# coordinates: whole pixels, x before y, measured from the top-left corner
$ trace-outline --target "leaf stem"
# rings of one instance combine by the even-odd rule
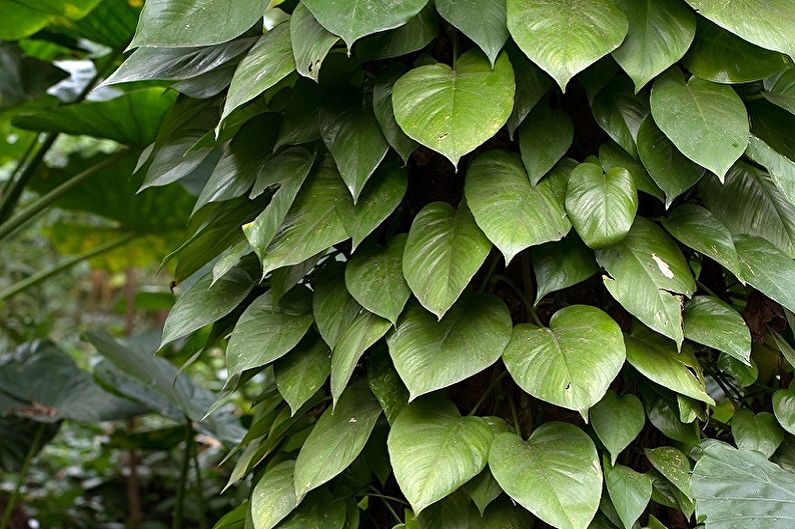
[[[191,457],[191,446],[193,438],[193,429],[190,420],[186,418],[185,435],[184,439],[185,445],[181,465],[174,515],[172,529],[183,529],[184,515],[184,506],[188,477],[188,473]]]
[[[198,456],[198,447],[196,443],[192,443],[192,456],[194,468],[196,476],[196,496],[198,507],[199,529],[206,529],[207,525],[206,507],[203,489],[203,481],[201,472],[201,468]]]
[[[389,503],[386,496],[382,495],[375,487],[371,485],[370,488],[371,490],[376,492],[376,494],[369,494],[378,498],[383,502],[387,509],[395,519],[397,524],[403,523],[403,521],[397,514],[393,508]]]
[[[2,517],[0,521],[0,529],[7,529],[14,509],[21,495],[21,491],[27,476],[31,464],[38,449],[45,427],[45,423],[39,423],[34,435],[33,439],[22,466],[21,466],[15,487],[9,499]]]
[[[469,413],[470,416],[474,415],[479,408],[491,392],[495,389],[497,385],[508,372],[509,371],[504,371],[497,375],[494,379],[488,388],[484,392],[480,398]]]
[[[516,433],[522,438],[522,433],[517,411],[514,400],[512,395],[508,400],[510,409],[512,416]]]

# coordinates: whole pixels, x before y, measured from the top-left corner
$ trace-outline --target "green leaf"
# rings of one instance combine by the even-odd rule
[[[791,287],[795,278],[795,261],[769,242],[758,237],[740,235],[734,240],[736,245],[741,264],[742,274],[746,282],[786,308],[791,312],[795,312],[795,292]]]
[[[323,61],[330,50],[338,40],[337,36],[329,32],[321,25],[317,21],[310,11],[306,8],[304,4],[299,2],[293,11],[290,23],[290,34],[293,53],[297,71],[301,75],[317,82]]]
[[[326,263],[317,276],[317,280],[313,282],[313,314],[319,333],[330,348],[334,348],[338,340],[349,327],[362,308],[349,293],[346,288],[344,276],[345,268],[344,264],[334,261]]]
[[[396,28],[403,25],[420,12],[429,0],[404,0],[396,4],[373,3],[368,0],[344,0],[337,2],[328,2],[324,0],[303,0],[304,4],[320,23],[330,32],[341,37],[345,42],[349,50],[355,41],[364,36],[383,31]]]
[[[439,17],[430,1],[418,14],[403,25],[395,29],[382,32],[369,36],[357,42],[353,49],[353,53],[358,61],[365,62],[398,57],[417,51],[425,47],[438,36],[439,28]]]
[[[649,81],[680,60],[690,46],[696,32],[696,18],[679,0],[618,0],[617,3],[629,19],[629,31],[621,46],[613,52],[613,57],[634,82],[636,93],[640,91]]]
[[[530,112],[549,89],[552,83],[550,78],[534,64],[530,62],[522,52],[514,45],[510,44],[507,48],[507,52],[514,68],[516,88],[513,110],[507,122],[507,126],[510,137],[513,141],[514,133]]]
[[[356,203],[365,185],[387,153],[389,146],[381,133],[380,127],[371,109],[362,107],[361,102],[357,101],[349,105],[337,100],[333,107],[325,106],[321,109],[319,116],[321,137],[332,156],[341,175]]]
[[[756,46],[736,36],[705,19],[699,19],[697,35],[683,63],[690,72],[703,79],[719,83],[743,83],[761,80],[787,67],[789,62],[786,56]]]
[[[739,450],[756,451],[769,458],[773,455],[783,441],[785,433],[772,414],[765,412],[755,414],[751,411],[746,409],[740,409],[733,416],[731,422],[731,433]],[[774,406],[776,400],[774,396]]]
[[[764,91],[762,93],[766,100],[786,110],[792,114],[795,114],[795,68],[788,68],[772,75],[764,79]]]
[[[693,471],[692,486],[699,518],[706,519],[708,529],[729,529],[740,526],[749,529],[787,529],[795,523],[795,475],[768,461],[763,455],[756,452],[737,450],[723,443],[715,442],[705,447]]]
[[[610,384],[620,371],[626,357],[621,330],[617,323],[605,313],[595,307],[583,305],[571,305],[556,312],[552,317],[548,329],[528,324],[515,326],[511,340],[503,354],[503,360],[510,374],[520,387],[536,398],[569,409],[584,413],[604,396]]]
[[[482,517],[489,505],[501,495],[503,491],[492,475],[490,469],[486,468],[464,485],[462,489],[468,494],[477,507]],[[499,431],[494,428],[494,434],[501,433],[507,429],[507,425],[502,424],[506,427]]]
[[[442,63],[416,67],[404,75],[394,84],[392,96],[395,117],[399,125],[408,136],[429,148],[444,155],[456,166],[461,157],[470,152],[490,138],[504,125],[511,114],[515,89],[513,68],[507,54],[501,54],[492,69],[486,57],[479,50],[471,50],[457,59],[454,70]]]
[[[791,434],[795,435],[795,392],[791,389],[778,389],[773,396],[773,408],[778,422]]]
[[[629,29],[627,17],[612,0],[590,0],[586,1],[552,0],[541,2],[530,0],[507,0],[507,25],[513,39],[530,59],[554,78],[563,92],[572,77],[615,49],[621,44]]]
[[[641,432],[645,423],[645,412],[641,402],[635,395],[629,394],[620,397],[613,390],[608,390],[604,397],[595,405],[591,408],[589,414],[592,425],[600,441],[604,444],[611,456],[611,464],[615,464],[618,456]]]
[[[44,28],[56,17],[65,17],[67,25],[75,20],[85,16],[99,4],[100,0],[0,0],[0,12],[4,13],[0,24],[0,39],[7,40],[16,40],[31,35]]]
[[[561,203],[555,196],[549,178],[536,185],[531,184],[517,155],[504,151],[490,151],[476,157],[470,164],[467,172],[464,192],[477,224],[485,234],[500,250],[508,263],[520,252],[528,247],[563,238],[571,227]]]
[[[273,303],[271,291],[266,292],[251,303],[240,317],[230,337],[226,353],[227,367],[231,375],[239,374],[246,370],[266,365],[283,356],[296,346],[308,330],[314,320],[311,311],[311,294],[306,287],[297,287],[283,297],[278,304]]]
[[[488,255],[492,245],[478,226],[466,204],[462,203],[457,210],[443,202],[434,202],[424,207],[414,218],[406,243],[403,259],[403,273],[410,288],[422,305],[441,319],[459,297]]]
[[[565,154],[571,146],[574,135],[574,128],[568,115],[560,110],[552,110],[547,106],[542,104],[537,106],[532,110],[519,128],[519,142],[522,161],[532,184],[536,185],[555,165]]]
[[[631,156],[618,145],[612,142],[603,144],[599,149],[599,160],[604,169],[608,170],[614,167],[623,167],[629,171],[638,190],[646,193],[664,202],[664,194],[648,173],[642,163]]]
[[[391,425],[408,402],[409,395],[392,363],[386,347],[379,347],[368,357],[367,370],[368,383],[371,390],[378,400],[382,407],[389,423]]]
[[[714,400],[707,394],[703,379],[691,370],[692,358],[688,359],[688,353],[678,353],[673,343],[661,336],[648,330],[633,336],[625,335],[627,361],[645,377],[675,392],[714,406]]]
[[[223,43],[240,35],[253,26],[264,15],[267,4],[264,0],[253,0],[240,5],[233,0],[156,0],[145,4],[141,13],[136,33],[129,47],[181,47],[200,46]]]
[[[396,480],[415,513],[419,513],[429,505],[449,495],[484,469],[494,433],[486,421],[479,417],[462,417],[452,402],[429,399],[423,399],[411,404],[402,411],[393,424],[388,437],[388,450]]]
[[[279,392],[288,403],[293,415],[322,387],[329,375],[331,369],[330,356],[331,352],[323,340],[318,335],[314,334],[302,340],[291,352],[274,362],[274,376]]]
[[[398,64],[393,64],[381,71],[374,81],[372,98],[373,110],[384,136],[392,148],[399,154],[405,165],[408,161],[410,155],[417,148],[418,143],[406,135],[402,130],[395,119],[392,102],[392,93],[395,82],[406,72],[405,66]]]
[[[368,349],[387,333],[390,328],[390,322],[370,312],[363,310],[356,317],[348,328],[337,341],[333,350],[331,362],[331,390],[333,401],[335,406],[346,387],[362,355]]]
[[[251,519],[255,529],[272,529],[298,506],[300,498],[296,497],[293,477],[295,461],[290,460],[279,463],[267,470],[255,485],[251,497]]]
[[[749,145],[745,153],[748,158],[766,168],[776,187],[781,193],[791,204],[795,204],[795,162],[790,157],[792,153],[783,154],[779,152],[764,141],[752,134],[749,141]]]
[[[329,481],[346,469],[361,452],[370,436],[377,420],[381,413],[381,407],[368,388],[364,380],[348,387],[339,400],[335,408],[328,407],[314,427],[302,447],[295,463],[295,475],[294,480],[296,496],[302,497],[308,492]]]
[[[311,493],[291,515],[278,525],[278,529],[343,529],[346,519],[347,510],[345,501],[334,497],[328,490],[322,489]]]
[[[390,354],[397,370],[410,392],[412,400],[419,396],[457,383],[483,370],[496,362],[509,342],[511,333],[511,321],[509,312],[503,302],[494,296],[485,294],[474,294],[462,297],[440,321],[415,303],[411,304],[403,314],[395,331],[387,339]]]
[[[604,468],[605,484],[612,503],[625,529],[631,529],[647,507],[652,494],[652,482],[648,476],[637,472],[628,467],[621,465],[611,466],[605,463]]]
[[[718,298],[711,296],[697,296],[686,302],[684,310],[684,335],[688,339],[724,352],[746,364],[750,364],[751,344],[751,334],[742,316],[729,305]]]
[[[632,226],[638,207],[638,195],[632,176],[626,169],[615,167],[604,172],[598,164],[584,163],[578,165],[572,172],[569,178],[566,194],[566,210],[576,231],[587,245],[592,248],[603,248],[614,245],[624,239]]]
[[[547,422],[537,428],[526,442],[513,433],[504,433],[495,437],[489,456],[489,465],[495,478],[508,495],[543,521],[559,529],[585,529],[595,515],[599,505],[602,488],[602,474],[595,446],[586,433],[571,424],[556,422]]]
[[[719,85],[694,77],[686,82],[683,74],[674,68],[656,79],[651,92],[651,110],[655,123],[685,156],[716,174],[722,181],[729,169],[745,150],[748,144],[749,130],[748,119],[744,103],[731,87]]]
[[[385,247],[374,245],[362,248],[353,254],[346,267],[345,278],[347,288],[356,301],[369,311],[395,324],[411,294],[410,290],[403,276],[402,260],[406,241],[406,234],[400,234],[390,239]]]
[[[638,132],[642,123],[650,113],[648,96],[646,92],[635,94],[630,80],[623,76],[615,76],[609,83],[596,94],[591,104],[591,109],[596,121],[605,132],[628,153],[635,159],[637,155]]]
[[[683,340],[680,294],[689,297],[695,291],[695,281],[679,248],[663,231],[652,222],[642,217],[637,217],[627,237],[615,247],[595,252],[597,261],[610,275],[604,278],[605,285],[610,293],[625,309],[651,328],[671,338],[680,346]]]
[[[790,0],[768,0],[762,6],[742,0],[685,0],[702,16],[748,41],[762,47],[787,54],[795,59],[795,39],[790,30],[795,22],[795,4]]]
[[[691,467],[686,455],[676,448],[667,446],[651,449],[646,449],[645,452],[647,457],[654,467],[682,493],[689,498],[691,495],[690,475]]]
[[[672,210],[667,217],[663,218],[662,222],[666,230],[678,240],[693,249],[713,259],[724,266],[742,282],[744,282],[740,269],[739,259],[731,233],[708,209],[692,204],[684,204]]]
[[[509,36],[506,24],[506,6],[504,0],[436,0],[435,4],[437,10],[442,17],[468,37],[484,51],[493,66],[499,53]]]
[[[221,117],[221,122],[235,109],[257,97],[293,72],[296,68],[291,42],[289,23],[281,23],[263,35],[251,49],[238,65],[233,76]]]
[[[212,272],[204,275],[179,297],[170,312],[164,324],[163,333],[160,347],[186,336],[205,326],[218,320],[230,313],[243,301],[252,289],[256,281],[254,267],[248,266],[235,267],[213,284]]]
[[[573,286],[591,277],[599,271],[592,250],[585,246],[576,234],[570,234],[561,241],[544,244],[535,248],[531,251],[532,265],[536,281],[536,293],[535,306],[547,294]]]

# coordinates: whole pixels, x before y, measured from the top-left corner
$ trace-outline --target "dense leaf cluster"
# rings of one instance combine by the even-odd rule
[[[795,410],[793,329],[795,319],[795,0],[697,0],[271,0],[148,0],[143,7],[128,58],[103,83],[124,91],[116,98],[24,113],[13,120],[22,129],[98,136],[122,143],[139,158],[131,179],[152,197],[189,192],[196,196],[187,239],[168,256],[178,282],[200,275],[179,297],[164,326],[162,346],[211,326],[208,345],[225,344],[229,394],[257,376],[270,384],[253,404],[249,431],[237,446],[232,483],[252,475],[252,497],[216,526],[261,529],[391,527],[433,529],[550,526],[558,529],[685,528],[704,522],[707,529],[785,529],[795,524]],[[14,23],[2,22],[0,36],[12,39]]]

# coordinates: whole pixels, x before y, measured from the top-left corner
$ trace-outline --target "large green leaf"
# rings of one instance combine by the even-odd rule
[[[621,44],[629,29],[627,17],[612,0],[543,0],[507,0],[507,25],[513,39],[530,59],[554,78],[563,92],[572,77],[615,49]]]
[[[336,2],[329,2],[325,0],[303,0],[306,6],[320,23],[330,32],[342,37],[349,49],[355,41],[364,36],[401,26],[420,12],[429,0],[403,0],[398,3],[390,3],[373,2],[366,0],[343,0]]]
[[[250,514],[254,529],[272,529],[285,518],[297,507],[301,500],[295,493],[293,477],[295,464],[294,460],[286,460],[272,467],[265,472],[255,485],[251,497],[251,510]]]
[[[311,293],[304,287],[297,287],[282,298],[278,304],[273,302],[271,291],[264,293],[250,304],[240,317],[230,337],[226,353],[227,367],[231,375],[240,374],[245,370],[263,366],[283,356],[296,346],[312,324],[313,318],[311,311]]]
[[[531,253],[532,263],[536,281],[536,298],[534,302],[536,306],[542,298],[552,292],[570,287],[587,279],[596,274],[599,270],[594,257],[593,251],[583,244],[576,234],[571,234],[559,242],[554,242],[545,244],[533,249]]]
[[[403,25],[394,29],[374,34],[358,41],[353,50],[353,54],[359,61],[364,62],[399,57],[419,50],[425,47],[438,36],[439,28],[439,17],[430,1],[419,13]]]
[[[480,229],[466,204],[462,203],[457,210],[445,203],[435,202],[424,207],[415,217],[410,230],[403,255],[403,273],[410,288],[422,305],[441,319],[459,297],[488,255],[492,245]]]
[[[527,58],[514,44],[507,46],[507,52],[514,68],[516,88],[513,110],[508,120],[507,125],[509,136],[513,140],[515,132],[533,108],[550,88],[552,81],[541,69],[531,62]]]
[[[765,48],[786,53],[791,57],[795,58],[795,41],[791,29],[795,23],[795,3],[791,0],[766,0],[763,5],[745,0],[685,0],[701,15],[746,40]]]
[[[590,409],[590,417],[592,425],[600,441],[604,444],[611,456],[611,464],[615,464],[618,456],[638,435],[643,429],[645,422],[645,412],[641,401],[635,395],[629,394],[620,397],[610,389],[601,400]]]
[[[374,83],[372,97],[373,110],[385,138],[406,164],[411,154],[417,147],[418,143],[406,135],[397,123],[394,114],[392,100],[392,93],[395,82],[406,72],[406,66],[399,64],[393,64],[380,72]]]
[[[738,527],[749,529],[787,529],[795,525],[795,475],[768,461],[765,456],[757,452],[737,450],[723,443],[714,442],[705,447],[693,471],[692,488],[696,503],[697,516],[705,519],[707,529],[732,529]]]
[[[396,120],[407,135],[427,147],[444,155],[456,166],[460,158],[491,138],[506,122],[511,113],[515,91],[514,72],[507,54],[501,54],[492,69],[486,57],[478,50],[471,50],[457,59],[454,69],[440,63],[417,67],[405,74],[394,84],[392,98]]]
[[[656,79],[651,92],[651,110],[655,123],[685,156],[716,174],[722,180],[729,169],[745,150],[748,144],[749,130],[748,118],[744,104],[731,87],[719,85],[694,77],[686,81],[680,70],[672,69]]]
[[[631,81],[623,76],[616,76],[592,98],[591,109],[595,119],[601,128],[633,158],[637,158],[638,143],[638,133],[643,120],[647,118],[650,112],[648,96],[646,92],[635,94]]]
[[[730,306],[718,298],[711,296],[696,296],[686,303],[684,309],[684,334],[687,339],[703,344],[726,353],[748,365],[750,364],[751,344],[751,334],[741,315]]]
[[[221,120],[225,119],[235,109],[258,96],[293,72],[296,68],[291,42],[289,22],[278,25],[263,35],[249,51],[236,68],[224,105]]]
[[[795,291],[791,287],[795,278],[795,261],[790,257],[786,255],[777,247],[766,240],[758,237],[741,235],[734,239],[741,265],[742,274],[746,282],[786,308],[791,312],[795,312]]]
[[[356,301],[368,310],[395,324],[411,294],[410,290],[403,276],[402,260],[406,241],[406,234],[400,234],[390,239],[385,247],[375,246],[363,247],[353,254],[346,267],[345,280],[347,288]]]
[[[638,473],[630,468],[622,465],[611,466],[605,463],[604,468],[605,485],[611,501],[619,516],[624,528],[631,528],[645,510],[652,495],[652,481],[647,475]]]
[[[392,467],[401,490],[411,505],[415,513],[419,513],[429,505],[449,495],[484,469],[493,437],[492,429],[486,421],[479,417],[462,417],[452,402],[429,399],[422,399],[405,408],[396,419],[389,433],[388,448]]]
[[[12,108],[25,102],[45,95],[49,88],[68,76],[67,72],[49,63],[24,54],[17,46],[3,43],[0,47],[0,62],[3,66],[3,75],[0,79],[0,110]]]
[[[789,433],[795,435],[795,392],[791,389],[778,389],[773,396],[773,407],[776,419]]]
[[[592,248],[603,248],[614,245],[624,239],[632,226],[638,206],[638,195],[632,176],[626,169],[615,167],[604,172],[598,164],[584,163],[579,165],[571,172],[567,186],[565,206],[574,228],[585,243]]]
[[[416,303],[410,305],[401,318],[395,332],[388,337],[389,351],[397,370],[410,392],[412,399],[429,392],[446,387],[465,379],[483,370],[496,362],[510,340],[511,330],[510,314],[502,301],[492,295],[482,294],[463,296],[440,321]]]
[[[559,529],[586,529],[598,509],[602,488],[602,474],[596,449],[591,439],[582,430],[568,423],[548,422],[536,428],[526,443],[514,433],[503,433],[495,437],[489,456],[489,466],[497,481],[510,497],[545,522]]]
[[[332,261],[326,263],[313,281],[313,315],[319,332],[329,347],[333,349],[337,341],[348,328],[361,309],[361,307],[349,293],[346,287],[344,275],[346,267],[341,263]]]
[[[182,47],[199,46],[223,43],[240,35],[250,28],[264,16],[267,0],[252,0],[239,5],[235,0],[149,0],[145,4],[140,17],[137,30],[130,47]]]
[[[606,143],[599,147],[599,160],[604,169],[608,170],[614,167],[622,167],[628,170],[632,176],[638,190],[646,193],[662,201],[665,199],[664,194],[648,173],[640,161],[632,157],[618,145],[614,143]]]
[[[293,11],[290,23],[290,30],[291,44],[298,73],[318,82],[320,69],[325,58],[328,53],[338,40],[337,36],[329,32],[319,24],[310,11],[306,8],[304,4],[299,2]]]
[[[504,0],[436,0],[435,5],[440,15],[468,37],[485,52],[493,66],[499,53],[509,36],[506,24],[506,6]]]
[[[609,276],[604,278],[605,285],[613,297],[628,311],[649,327],[673,339],[680,347],[683,339],[680,295],[691,296],[695,289],[695,282],[685,259],[677,245],[654,223],[642,217],[637,217],[627,237],[619,244],[611,248],[597,251],[596,256],[598,263],[605,268]]]
[[[647,330],[643,332],[625,336],[626,351],[627,361],[645,377],[673,391],[683,395],[708,404],[714,404],[713,400],[706,392],[704,381],[692,369],[692,364],[689,360],[687,353],[677,352],[674,344],[657,334]]]
[[[532,184],[536,185],[555,165],[565,154],[571,146],[574,135],[574,128],[568,115],[560,110],[551,110],[547,105],[539,104],[532,110],[519,128],[519,142],[522,161]]]
[[[486,235],[500,250],[508,263],[520,252],[528,247],[563,238],[570,229],[570,224],[562,205],[553,192],[549,178],[536,185],[531,184],[518,156],[505,151],[490,151],[476,157],[470,164],[466,175],[465,196],[478,225]]]
[[[620,371],[626,357],[621,328],[608,315],[595,307],[583,305],[573,305],[561,309],[552,316],[548,329],[528,324],[515,326],[511,340],[503,354],[503,360],[510,374],[520,387],[538,399],[584,413],[604,396],[610,384]]]
[[[346,519],[347,512],[346,503],[340,499],[336,498],[325,488],[314,492],[299,505],[293,513],[278,525],[278,529],[343,529]]]
[[[335,408],[327,408],[304,443],[295,462],[294,484],[296,497],[302,497],[308,492],[329,481],[348,467],[363,449],[382,411],[380,405],[368,388],[366,381],[362,380],[348,387],[337,403]]]
[[[770,76],[764,80],[764,89],[763,96],[770,102],[786,110],[792,114],[795,114],[795,68],[788,68]]]
[[[290,407],[293,415],[322,387],[329,375],[331,367],[330,358],[331,351],[325,343],[317,334],[312,333],[304,339],[288,354],[277,360],[274,364],[274,376],[278,390]]]
[[[333,402],[336,404],[346,387],[361,357],[371,346],[385,335],[390,328],[390,322],[366,310],[362,310],[336,342],[333,350],[331,364],[331,391]]]
[[[781,193],[790,203],[795,204],[795,161],[791,160],[792,152],[782,153],[766,143],[764,140],[752,134],[749,141],[749,145],[746,151],[746,156],[753,161],[765,167],[768,171],[777,188]]]
[[[0,39],[7,40],[16,40],[33,34],[44,28],[55,18],[62,17],[69,23],[85,16],[99,4],[101,0],[0,0],[0,10],[3,14],[0,24]]]
[[[640,91],[645,84],[682,58],[690,46],[696,32],[696,18],[679,0],[617,0],[616,2],[625,13],[629,21],[629,31],[621,46],[613,52],[613,56],[634,82],[636,92]]]
[[[766,458],[770,458],[775,452],[783,441],[785,433],[772,414],[765,412],[755,414],[747,409],[740,409],[733,416],[731,422],[731,432],[737,447],[742,450],[753,450],[763,454]]]

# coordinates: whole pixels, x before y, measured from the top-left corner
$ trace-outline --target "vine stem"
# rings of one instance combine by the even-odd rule
[[[207,526],[206,509],[203,492],[203,481],[201,473],[201,468],[198,456],[198,447],[196,443],[192,443],[192,456],[196,478],[196,496],[199,510],[198,514],[199,520],[199,529],[205,529]]]
[[[31,464],[34,458],[44,432],[45,424],[40,422],[35,432],[33,439],[22,466],[20,469],[17,481],[14,490],[10,496],[1,520],[0,521],[0,529],[7,529],[14,509],[21,495],[21,491],[27,476]]]
[[[522,436],[522,432],[515,403],[513,397],[507,399],[509,403],[510,409],[512,416],[517,435]]]
[[[191,456],[191,448],[193,436],[193,429],[190,421],[188,418],[185,428],[185,435],[184,439],[185,445],[181,466],[172,529],[183,529],[184,525],[184,507]]]
[[[474,415],[479,408],[483,403],[490,393],[495,389],[497,385],[508,372],[509,371],[504,371],[495,378],[477,402],[469,413],[470,416]]]
[[[371,494],[372,496],[377,497],[382,501],[388,510],[394,518],[399,525],[404,522],[398,515],[393,508],[389,503],[386,496],[380,494],[380,491],[371,485],[370,487],[371,491],[375,492],[375,494]]]

